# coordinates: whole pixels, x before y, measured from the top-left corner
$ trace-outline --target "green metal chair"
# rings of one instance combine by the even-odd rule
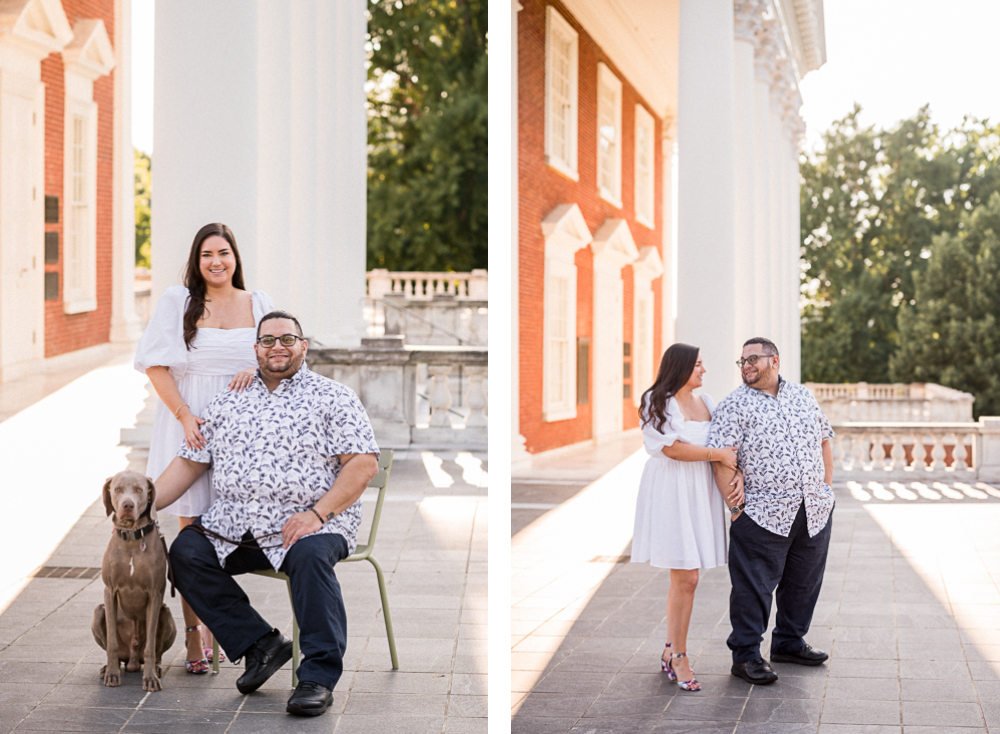
[[[383,570],[372,553],[375,544],[379,523],[389,479],[394,452],[388,448],[381,451],[378,464],[379,470],[368,486],[379,490],[371,527],[367,543],[357,545],[355,553],[344,559],[340,563],[354,562],[368,560],[376,570],[393,671],[399,668]],[[299,628],[293,606],[293,630],[292,685],[297,687],[298,681],[296,672],[299,664]],[[290,580],[286,574],[271,570],[263,570],[252,573],[285,581],[291,602],[291,589]],[[213,640],[213,672],[219,673],[219,646],[217,640]]]

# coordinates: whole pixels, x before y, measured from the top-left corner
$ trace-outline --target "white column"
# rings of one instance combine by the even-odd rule
[[[755,34],[761,20],[759,0],[734,0],[734,126],[735,172],[734,263],[735,267],[734,318],[735,336],[738,343],[755,336],[759,317],[756,312],[756,292],[760,287],[753,276],[757,272],[755,240],[756,199],[759,195],[755,190],[755,115],[754,48]]]
[[[733,362],[740,356],[735,326],[736,272],[734,258],[735,231],[734,218],[735,198],[733,50],[734,26],[732,0],[681,0],[679,38],[678,120],[679,169],[678,240],[678,289],[677,340],[699,346],[708,371],[704,390],[719,400],[739,384],[739,374]]]
[[[264,288],[278,306],[296,315],[315,344],[340,347],[356,345],[364,333],[363,304],[365,284],[367,125],[365,109],[365,1],[272,3],[265,0],[211,4],[179,0],[156,7],[155,187],[157,192],[153,225],[154,297],[177,281],[195,232],[207,222],[221,221],[233,228],[244,260],[248,289]]]
[[[114,47],[116,59],[114,78],[114,147],[112,261],[112,311],[110,337],[112,342],[131,343],[141,335],[141,325],[135,310],[134,272],[135,266],[135,211],[134,154],[131,137],[131,0],[115,0],[115,32]]]
[[[770,123],[770,86],[775,60],[776,46],[773,35],[775,21],[767,21],[760,25],[756,33],[754,88],[754,187],[755,191],[754,208],[754,284],[755,336],[766,336],[772,333],[772,303],[773,295],[768,285],[772,278],[771,251],[771,240],[773,236],[771,209],[773,200],[771,189],[772,167],[777,164],[771,152]]]
[[[779,351],[784,350],[781,342],[782,326],[785,322],[784,314],[785,304],[783,289],[787,279],[783,277],[784,247],[786,236],[785,220],[783,216],[783,183],[785,172],[781,127],[782,98],[778,74],[773,74],[769,92],[768,137],[769,141],[768,154],[770,162],[768,194],[769,228],[770,236],[768,244],[769,271],[767,285],[770,302],[770,316],[767,333],[761,334],[778,344]]]
[[[223,222],[233,229],[248,277],[248,289],[260,287],[252,275],[257,272],[258,216],[257,172],[258,162],[257,80],[259,64],[257,2],[204,3],[200,0],[175,0],[155,3],[154,76],[154,163],[152,167],[153,206],[151,226],[152,292],[153,305],[166,287],[181,283],[188,252],[197,231],[208,222]],[[270,293],[280,305],[278,294]],[[267,145],[279,143],[272,138]]]
[[[788,346],[789,360],[785,376],[795,381],[801,381],[801,325],[800,300],[801,246],[799,158],[799,148],[802,132],[802,121],[797,111],[802,102],[797,90],[793,96],[793,104],[788,122],[790,139],[787,162],[789,173],[789,259],[792,270],[789,281],[789,304],[790,316]]]
[[[51,53],[60,51],[74,37],[60,4],[50,6],[7,3],[0,6],[0,170],[0,382],[14,379],[36,371],[44,356],[44,160],[45,88],[41,81],[40,61]]]
[[[514,92],[514,100],[511,106],[511,226],[511,304],[510,308],[511,380],[510,406],[511,414],[511,465],[527,460],[530,456],[526,449],[526,438],[520,434],[519,423],[520,408],[519,389],[520,366],[519,357],[520,332],[519,325],[519,206],[518,153],[518,106],[517,102],[518,76],[518,11],[523,8],[517,0],[511,1],[511,85]]]
[[[676,314],[674,308],[674,293],[676,286],[676,270],[674,266],[676,213],[674,209],[675,144],[676,127],[674,118],[663,119],[662,126],[661,153],[663,162],[662,185],[662,261],[664,272],[661,281],[661,346],[663,351],[676,341]],[[655,355],[657,366],[661,355]]]

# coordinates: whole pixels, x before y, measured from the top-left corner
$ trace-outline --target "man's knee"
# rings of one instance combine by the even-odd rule
[[[334,534],[310,535],[299,540],[288,550],[282,569],[291,576],[297,573],[316,574],[333,574],[334,565],[346,555],[346,542],[342,536]]]
[[[175,567],[189,567],[205,557],[206,546],[214,553],[210,543],[201,535],[193,530],[183,530],[178,535],[169,548],[169,554],[171,562]]]

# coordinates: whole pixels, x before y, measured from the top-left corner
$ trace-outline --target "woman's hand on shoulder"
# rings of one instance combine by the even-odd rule
[[[254,369],[247,369],[235,374],[228,386],[228,390],[240,392],[246,388],[252,383],[256,370]]]
[[[712,460],[720,463],[732,470],[737,471],[737,455],[738,447],[734,446],[732,447],[712,449]]]
[[[193,414],[187,406],[183,406],[178,419],[183,426],[185,438],[185,444],[189,449],[198,450],[204,448],[205,444],[204,438],[200,431],[199,427],[206,422],[198,416]]]

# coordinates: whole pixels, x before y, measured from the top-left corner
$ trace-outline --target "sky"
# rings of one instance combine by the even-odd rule
[[[887,128],[913,115],[922,105],[930,103],[931,119],[945,129],[959,125],[966,114],[1000,123],[1000,84],[997,80],[997,30],[1000,26],[1000,0],[824,0],[827,61],[823,67],[806,75],[800,86],[804,104],[800,112],[807,124],[806,148],[814,148],[831,123],[849,113],[856,101],[862,106],[861,122]]]
[[[1000,121],[1000,84],[997,80],[996,36],[1000,23],[1000,0],[824,0],[827,64],[803,78],[800,88],[804,102],[801,113],[807,124],[806,147],[814,147],[833,121],[846,115],[857,101],[863,107],[862,122],[887,127],[913,115],[922,105],[930,103],[933,120],[946,128],[958,125],[965,114]],[[132,0],[133,145],[151,154],[153,141],[153,0]]]

